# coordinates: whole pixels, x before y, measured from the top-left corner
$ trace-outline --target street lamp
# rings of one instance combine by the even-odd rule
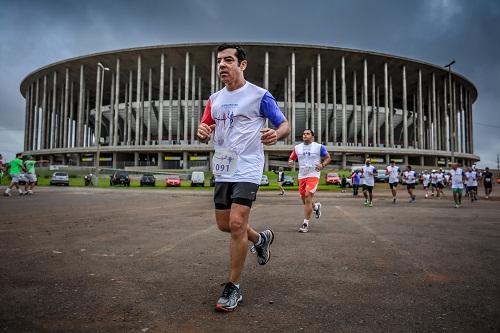
[[[455,143],[455,115],[453,114],[452,103],[452,94],[451,73],[451,66],[456,63],[453,59],[450,63],[444,66],[446,68],[447,66],[449,75],[448,79],[449,85],[449,91],[448,93],[449,99],[450,121],[452,126],[451,127],[451,140],[450,144],[451,154],[451,162],[454,163],[455,161],[454,149]]]
[[[102,117],[101,111],[103,98],[104,78],[105,71],[111,70],[107,67],[106,67],[100,62],[96,63],[100,69],[97,74],[100,75],[102,74],[101,80],[100,95],[98,96],[99,100],[97,105],[96,114],[97,129],[96,136],[96,157],[95,166],[96,170],[95,172],[96,178],[96,186],[99,187],[99,180],[100,144],[101,120],[101,115]]]

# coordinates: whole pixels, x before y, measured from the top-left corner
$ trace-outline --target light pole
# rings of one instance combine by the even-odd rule
[[[451,67],[455,62],[455,60],[452,60],[449,64],[444,66],[446,68],[447,66],[449,77],[448,75],[449,89],[448,95],[449,97],[449,108],[450,112],[451,132],[450,148],[451,150],[451,162],[454,163],[455,161],[454,149],[455,143],[455,115],[453,114],[452,101],[452,94],[451,73]]]
[[[100,156],[100,144],[101,122],[101,111],[103,98],[104,78],[105,71],[111,70],[107,67],[106,67],[100,62],[97,63],[99,69],[97,75],[101,75],[101,71],[102,72],[100,92],[99,96],[97,96],[99,99],[96,110],[96,121],[97,125],[96,132],[96,159],[95,164],[96,172],[95,170],[96,180],[96,186],[99,187],[99,178]]]

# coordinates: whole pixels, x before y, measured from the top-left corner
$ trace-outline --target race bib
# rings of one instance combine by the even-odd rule
[[[487,182],[491,182],[491,178],[485,178],[486,183]]]
[[[233,175],[236,171],[237,167],[238,155],[233,151],[225,149],[221,149],[216,151],[215,152],[212,162],[212,169],[214,175]]]

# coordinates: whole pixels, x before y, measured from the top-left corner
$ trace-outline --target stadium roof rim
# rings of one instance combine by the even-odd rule
[[[380,52],[338,47],[322,45],[286,43],[256,42],[219,41],[221,42],[180,43],[176,44],[164,44],[160,45],[135,47],[92,53],[76,57],[64,59],[41,67],[29,73],[22,81],[20,87],[21,93],[23,96],[23,86],[29,77],[54,66],[60,65],[69,62],[76,61],[92,57],[111,55],[117,53],[137,52],[143,50],[150,50],[168,48],[182,48],[202,46],[211,46],[215,47],[223,43],[253,46],[287,47],[296,48],[309,48],[338,51],[348,53],[368,54],[369,55],[385,57],[402,61],[408,61],[435,68],[442,71],[446,69],[431,63],[406,57],[393,55]],[[474,100],[477,100],[478,92],[474,84],[464,76],[456,72],[452,71],[452,75],[456,76],[470,84],[474,88],[475,96]]]

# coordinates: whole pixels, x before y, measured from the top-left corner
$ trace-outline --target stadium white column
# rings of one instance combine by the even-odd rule
[[[70,88],[70,98],[69,117],[70,125],[68,130],[69,134],[69,138],[68,147],[75,147],[76,138],[75,137],[76,121],[74,113],[74,81],[71,81]]]
[[[437,147],[437,119],[436,98],[436,89],[435,78],[435,74],[433,71],[432,76],[432,123],[431,127],[432,131],[432,139],[433,137],[431,149],[436,151]]]
[[[47,127],[48,119],[48,95],[47,97],[48,92],[47,88],[48,80],[47,75],[44,75],[43,89],[42,108],[42,114],[41,135],[41,149],[46,149],[48,148],[47,139],[47,131],[48,125]]]
[[[287,91],[288,111],[287,118],[289,121],[289,125],[291,124],[292,112],[292,100],[291,75],[291,66],[288,66],[288,70],[287,83],[288,81]],[[287,137],[286,141],[287,139],[288,144],[291,144],[292,140],[291,139],[291,132]]]
[[[334,68],[332,72],[332,88],[333,92],[332,101],[333,108],[332,113],[333,122],[332,131],[331,131],[333,136],[332,141],[334,145],[336,144],[337,140],[337,126],[336,105],[337,98],[336,93],[336,68]]]
[[[423,104],[422,91],[422,71],[420,68],[418,71],[418,126],[418,148],[420,149],[424,149],[424,112],[422,102]]]
[[[264,89],[268,90],[269,88],[269,52],[266,51],[265,53],[264,72]],[[294,54],[293,52],[293,56],[294,58]]]
[[[296,69],[295,56],[295,52],[292,52],[291,57],[291,95],[292,111],[292,115],[291,126],[292,124],[291,133],[291,144],[295,144],[296,130]]]
[[[190,140],[190,144],[194,144],[194,139],[195,123],[194,125],[195,119],[194,115],[195,113],[195,102],[196,94],[195,96],[196,90],[196,67],[194,64],[192,67],[192,81],[191,109],[191,121]]]
[[[96,92],[95,97],[95,102],[94,125],[94,133],[95,135],[94,146],[97,146],[98,142],[100,142],[100,131],[99,129],[101,125],[100,123],[100,119],[99,115],[101,114],[101,67],[97,66]],[[100,165],[96,163],[96,167]],[[100,162],[98,161],[95,162],[98,163]]]
[[[215,61],[215,52],[212,51],[211,54],[211,86],[210,95],[212,95],[215,91],[215,66],[216,68]]]
[[[172,141],[172,118],[173,98],[173,66],[170,66],[169,73],[169,99],[168,126],[168,139],[170,145]]]
[[[470,151],[468,151],[472,154],[474,153],[474,149],[473,130],[473,113],[472,102],[471,93],[469,90],[468,94],[469,98],[468,100],[469,118],[469,129],[470,133],[469,137],[470,145]]]
[[[64,101],[64,113],[62,118],[63,120],[63,141],[62,146],[65,148],[69,147],[68,146],[68,118],[69,96],[69,68],[66,68],[65,74]]]
[[[56,136],[58,131],[58,126],[56,121],[57,95],[57,73],[58,72],[54,71],[53,81],[52,98],[52,111],[50,123],[50,135],[50,148],[57,148],[56,140]]]
[[[357,146],[358,142],[358,134],[357,113],[357,72],[353,70],[353,121],[353,126],[354,132],[353,130],[354,141],[354,145]]]
[[[329,102],[328,98],[329,92],[329,87],[328,80],[325,80],[325,123],[324,127],[325,131],[325,145],[328,145],[329,141]]]
[[[315,112],[315,84],[314,67],[311,67],[311,107],[310,114],[311,122],[310,127],[312,131],[315,131],[315,124],[314,120]]]
[[[140,54],[137,58],[137,75],[136,96],[135,119],[135,138],[134,142],[136,146],[141,144],[140,129],[142,126],[141,112],[142,110],[141,96],[142,80],[142,58]]]
[[[177,102],[177,110],[176,137],[176,143],[179,144],[182,139],[181,134],[181,130],[180,126],[181,122],[182,99],[182,84],[181,77],[178,77],[178,81]]]
[[[308,83],[308,79],[306,76],[305,81],[305,128],[310,128],[309,123],[309,101],[308,97],[309,91]]]
[[[402,78],[403,92],[402,90],[403,98],[403,146],[404,148],[408,148],[408,127],[407,120],[408,116],[407,103],[407,92],[406,71],[406,66],[403,66]]]
[[[32,82],[29,86],[29,94],[28,117],[28,129],[27,127],[28,135],[27,146],[27,150],[32,150],[33,141],[34,121],[35,110],[34,107],[34,83]]]
[[[375,109],[376,105],[376,88],[375,75],[376,74],[372,73],[372,106],[371,110],[372,118],[372,141],[373,147],[376,147],[377,141],[376,142],[377,134],[377,130],[376,113]]]
[[[367,109],[368,105],[368,74],[367,63],[367,59],[364,59],[363,82],[363,109],[364,107],[363,114],[364,122],[363,126],[364,130],[364,146],[368,146],[369,131],[368,128],[368,113]]]
[[[111,71],[111,81],[110,94],[109,111],[110,109],[109,118],[109,125],[108,142],[108,146],[113,146],[114,136],[114,132],[119,130],[117,126],[115,126],[115,113],[119,113],[117,107],[115,110],[115,87],[116,81],[115,76]]]
[[[148,78],[148,104],[147,125],[147,131],[146,138],[147,142],[146,145],[151,145],[151,119],[153,103],[152,102],[152,69],[153,68],[149,67]]]
[[[131,145],[132,141],[132,108],[133,80],[133,72],[131,69],[129,72],[128,97],[128,101],[127,120],[127,145]]]
[[[321,102],[321,56],[318,52],[317,59],[317,76],[316,74],[317,82],[317,127],[316,141],[320,143],[322,142],[322,122],[321,115],[322,117],[321,111],[322,107]]]
[[[443,99],[444,107],[445,129],[445,143],[446,151],[450,152],[450,120],[449,111],[447,110],[451,109],[448,106],[450,102],[448,96],[448,80],[444,78]]]
[[[380,124],[380,89],[378,86],[376,89],[376,117],[377,139],[377,144],[380,144],[381,127]]]
[[[114,129],[115,127],[113,138],[113,146],[117,146],[118,144],[119,132],[119,123],[120,101],[120,58],[116,58],[116,62],[115,95],[115,101],[114,110],[115,108],[113,123],[114,121]],[[116,159],[115,157],[116,153],[113,156],[113,162],[114,164]],[[123,104],[126,105],[126,103]]]
[[[392,77],[389,77],[389,117],[390,137],[390,147],[394,148],[395,147],[394,138],[394,111],[393,94],[392,81]]]
[[[466,152],[465,145],[466,137],[465,132],[466,134],[465,127],[465,117],[466,119],[463,101],[463,87],[461,84],[460,89],[460,98],[461,126],[462,127],[461,134],[461,152],[465,153]]]
[[[347,145],[347,128],[346,107],[346,85],[345,64],[345,57],[343,56],[341,60],[341,76],[342,84],[341,88],[342,100],[342,145],[345,146]]]
[[[29,118],[30,110],[29,105],[30,101],[29,91],[29,87],[24,91],[25,99],[25,111],[24,132],[23,149],[24,151],[28,150],[29,142]]]
[[[165,55],[162,51],[160,62],[160,71],[159,94],[159,104],[157,124],[157,136],[158,144],[161,144],[163,140],[163,128],[164,116],[163,112],[164,94],[164,86],[165,64]],[[158,161],[160,161],[160,155],[158,155]]]
[[[188,137],[188,111],[189,89],[189,68],[190,58],[189,60],[190,55],[189,52],[186,52],[185,57],[185,77],[184,104],[184,108],[183,139],[184,143],[187,143]],[[179,110],[183,109],[179,105]]]
[[[39,79],[37,79],[36,82],[35,103],[34,124],[33,143],[31,149],[36,150],[40,148],[39,145],[39,124],[40,120],[39,99],[39,91],[40,87]]]
[[[384,147],[388,147],[389,141],[389,122],[388,101],[388,65],[386,61],[384,64],[384,116],[385,120],[384,129]]]

